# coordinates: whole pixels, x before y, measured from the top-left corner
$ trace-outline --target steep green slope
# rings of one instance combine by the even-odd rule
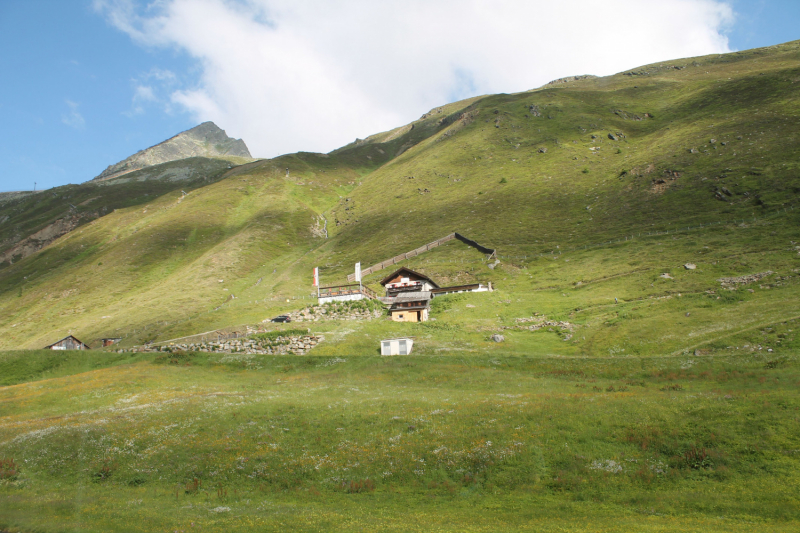
[[[672,62],[609,77],[556,85],[521,94],[490,96],[475,103],[445,133],[419,144],[377,171],[334,210],[333,218],[341,223],[333,229],[345,267],[333,273],[342,277],[356,259],[371,264],[456,230],[499,250],[504,264],[491,273],[473,259],[474,279],[493,279],[502,290],[479,311],[461,310],[463,319],[439,318],[449,323],[461,322],[461,339],[472,330],[472,349],[527,353],[669,353],[687,350],[727,350],[746,345],[777,349],[774,338],[766,347],[763,330],[800,315],[798,303],[798,212],[793,207],[800,189],[798,134],[800,59],[798,42],[770,49]],[[560,348],[529,332],[498,347],[480,340],[482,332],[517,326],[516,320],[536,312],[581,325],[571,340]],[[407,264],[438,276],[465,268],[447,257],[425,254]],[[763,281],[728,292],[718,279],[772,271]],[[436,350],[446,345],[432,336],[427,345]],[[696,270],[683,269],[686,263],[697,264]]]
[[[798,368],[800,309],[800,183],[797,139],[800,132],[800,41],[766,49],[647,66],[606,78],[584,78],[518,94],[477,98],[434,109],[412,124],[359,141],[328,154],[298,153],[227,169],[194,186],[153,195],[150,180],[109,186],[127,205],[78,227],[46,248],[0,269],[0,349],[41,346],[71,332],[87,342],[108,335],[123,336],[121,347],[246,324],[312,304],[311,268],[320,266],[323,284],[343,283],[357,260],[368,266],[456,231],[498,250],[498,262],[455,240],[400,263],[429,274],[443,284],[493,281],[495,292],[444,296],[433,299],[430,322],[409,325],[384,319],[299,322],[269,328],[308,328],[325,339],[304,357],[175,351],[171,353],[0,351],[0,531],[432,531],[796,531],[798,527]],[[380,338],[414,336],[412,356],[376,357]],[[365,277],[374,290],[388,269]]]
[[[170,180],[167,171],[182,162],[167,163],[125,175],[100,185],[93,181],[77,188],[84,195],[106,190],[135,208],[119,209],[68,234],[43,251],[5,267],[0,278],[0,313],[5,317],[1,327],[8,329],[7,346],[39,347],[71,333],[95,343],[102,336],[123,336],[129,344],[264,319],[264,305],[293,307],[284,300],[311,294],[306,254],[325,243],[326,220],[322,215],[390,157],[445,127],[434,118],[418,120],[413,127],[377,147],[368,141],[330,154],[299,153],[231,168],[229,163],[220,161],[221,170],[197,171],[198,165],[192,167],[193,182]],[[11,207],[33,229],[35,202]],[[219,180],[184,195],[188,184],[198,185]],[[45,221],[54,217],[52,208],[40,216]],[[159,187],[173,192],[153,197]],[[143,195],[135,193],[141,189],[151,191]]]
[[[233,166],[245,162],[242,158],[215,159],[199,157],[195,157],[178,161],[161,164],[128,173],[115,179],[88,182],[78,185],[67,185],[43,191],[16,194],[8,193],[0,204],[0,270],[37,251],[73,229],[118,209],[149,202],[170,191],[186,191],[206,185],[223,177]]]
[[[652,74],[620,75],[551,86],[527,93],[491,96],[480,100],[444,133],[412,148],[385,166],[351,196],[360,224],[348,224],[354,215],[342,214],[341,238],[350,245],[368,230],[372,238],[352,254],[368,261],[382,257],[365,251],[412,221],[432,238],[453,227],[498,246],[519,246],[532,251],[549,251],[552,247],[601,242],[647,228],[662,229],[763,215],[792,204],[799,194],[797,137],[799,54],[797,42],[770,50],[673,62],[641,69]],[[420,234],[404,231],[402,246],[419,243]],[[714,195],[724,187],[733,194],[720,200]]]
[[[582,79],[517,94],[480,97],[437,108],[410,125],[361,140],[329,154],[299,153],[236,168],[224,179],[196,190],[183,199],[175,192],[100,219],[0,273],[0,325],[3,347],[36,347],[71,332],[90,341],[105,334],[125,336],[124,346],[257,321],[310,303],[310,269],[321,266],[323,284],[343,283],[354,262],[372,264],[457,231],[499,251],[501,263],[492,271],[478,252],[455,242],[406,262],[442,280],[492,280],[500,290],[482,297],[479,307],[442,310],[436,325],[402,326],[382,322],[352,325],[329,323],[318,326],[336,333],[316,351],[361,351],[389,332],[418,332],[426,341],[417,350],[437,353],[460,339],[462,349],[564,354],[669,353],[690,350],[734,350],[739,345],[778,349],[777,342],[761,343],[763,330],[800,314],[797,302],[797,212],[792,207],[800,189],[798,135],[800,44],[796,42],[766,49],[652,65],[605,78]],[[572,332],[521,330],[519,320],[537,313],[574,325]],[[760,283],[727,291],[717,279],[771,271]],[[500,346],[487,341],[488,334],[506,331],[508,340]],[[366,278],[373,289],[385,270]]]

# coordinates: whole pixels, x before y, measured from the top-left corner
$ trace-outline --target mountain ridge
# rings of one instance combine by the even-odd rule
[[[800,530],[800,514],[794,489],[800,482],[798,425],[800,366],[800,41],[778,47],[664,62],[601,78],[574,79],[523,93],[490,95],[435,108],[416,121],[324,154],[301,152],[234,166],[231,159],[194,157],[139,170],[114,179],[67,186],[8,199],[0,207],[0,246],[28,235],[43,244],[54,218],[78,225],[28,256],[0,262],[0,531],[128,531],[134,523],[149,531],[353,530],[532,531],[707,531]],[[357,261],[366,266],[388,259],[448,287],[492,282],[493,291],[435,296],[424,323],[394,322],[375,300],[318,305],[314,268],[322,286],[343,286]],[[408,254],[455,230],[496,251],[492,259],[457,238]],[[383,340],[411,337],[412,354],[379,356]],[[93,348],[87,351],[41,349],[70,334]],[[380,295],[385,272],[365,269],[360,283]],[[292,324],[271,322],[277,315],[290,315]]]
[[[235,139],[228,137],[224,131],[211,121],[206,121],[190,129],[179,133],[155,145],[140,151],[117,163],[108,166],[102,173],[95,177],[92,181],[99,181],[111,179],[125,173],[155,165],[192,157],[217,157],[232,156],[253,159],[243,139]]]
[[[765,49],[664,62],[597,79],[585,78],[521,93],[490,95],[437,107],[414,122],[324,154],[300,152],[229,169],[224,163],[212,179],[197,178],[194,184],[149,178],[86,183],[90,189],[63,189],[58,198],[42,193],[6,204],[0,236],[18,242],[13,228],[29,219],[32,234],[61,213],[91,212],[108,205],[108,214],[80,226],[29,257],[0,264],[0,326],[5,345],[42,346],[70,330],[83,340],[110,334],[126,336],[124,346],[261,320],[297,308],[311,293],[307,272],[319,265],[323,284],[344,283],[355,261],[367,266],[457,230],[497,250],[502,264],[491,270],[476,253],[449,244],[403,264],[445,283],[494,282],[493,306],[462,316],[463,309],[435,315],[437,328],[456,324],[465,343],[488,350],[479,332],[515,327],[514,320],[535,312],[585,328],[571,340],[513,337],[502,348],[512,353],[598,354],[620,349],[648,354],[724,342],[743,325],[800,313],[794,304],[774,304],[781,290],[791,298],[796,286],[779,279],[781,289],[743,296],[742,305],[726,292],[697,308],[688,303],[719,291],[717,279],[770,271],[793,277],[797,252],[787,243],[800,241],[792,224],[798,191],[797,124],[789,119],[799,114],[795,80],[800,80],[800,42]],[[314,350],[328,352],[365,349],[366,338],[356,345],[344,334]],[[653,301],[646,311],[610,311],[609,301]],[[436,352],[449,341],[425,325],[431,337],[418,349]],[[107,196],[119,187],[132,187],[123,200]],[[691,307],[692,321],[677,313],[681,305]],[[381,323],[372,329],[375,336],[392,326]],[[327,222],[328,238],[314,231]],[[363,281],[378,290],[373,275]]]

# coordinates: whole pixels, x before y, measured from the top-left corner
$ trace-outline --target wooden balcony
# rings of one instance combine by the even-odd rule
[[[361,294],[370,299],[375,299],[378,295],[366,286],[355,284],[351,284],[349,285],[345,285],[325,287],[320,287],[319,292],[319,298],[325,298]]]

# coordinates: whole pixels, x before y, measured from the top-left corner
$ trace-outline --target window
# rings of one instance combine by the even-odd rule
[[[400,340],[399,343],[399,355],[408,355],[407,345],[407,341],[405,340]]]
[[[405,316],[402,314],[398,314],[398,318],[402,318],[401,319]]]
[[[381,355],[391,355],[391,343],[388,341],[384,341],[383,343],[382,341],[382,346]]]

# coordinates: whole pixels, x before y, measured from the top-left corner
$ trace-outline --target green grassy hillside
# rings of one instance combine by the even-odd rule
[[[92,181],[77,185],[67,185],[42,191],[19,193],[4,193],[0,199],[0,271],[28,255],[14,249],[34,235],[40,235],[37,240],[49,242],[75,228],[116,210],[149,202],[171,191],[191,190],[222,178],[235,165],[244,162],[239,158],[217,159],[196,157],[158,165],[128,173],[120,177],[103,181]],[[58,221],[70,221],[63,227],[58,227]],[[52,232],[47,230],[55,225]]]
[[[149,171],[151,179],[71,186],[58,201],[27,195],[0,204],[3,237],[29,235],[63,215],[66,203],[107,195],[84,206],[113,205],[41,251],[0,267],[0,501],[0,531],[272,531],[796,531],[798,527],[798,454],[800,274],[800,41],[771,48],[650,65],[612,76],[552,84],[525,93],[479,97],[436,108],[411,124],[352,143],[329,154],[302,153],[196,173],[192,183],[166,180]],[[344,283],[355,262],[370,266],[455,231],[497,250],[497,261],[455,240],[400,263],[430,275],[442,285],[492,281],[496,291],[436,297],[428,323],[406,325],[385,319],[300,322],[266,328],[308,328],[325,339],[303,357],[210,353],[51,352],[37,349],[70,333],[96,347],[99,337],[122,336],[121,347],[248,325],[314,304],[311,270],[320,266],[323,285]],[[380,338],[414,336],[413,356],[377,358]],[[364,282],[376,291],[389,269],[367,275]]]
[[[309,304],[311,268],[321,266],[323,284],[342,283],[356,261],[369,265],[456,231],[499,250],[501,265],[490,271],[479,253],[455,242],[408,262],[441,280],[492,280],[500,289],[472,311],[457,309],[436,318],[461,330],[462,339],[484,337],[485,332],[516,326],[515,319],[538,313],[575,323],[581,332],[565,343],[542,342],[540,332],[512,332],[502,350],[554,353],[606,354],[624,350],[639,354],[659,354],[698,349],[727,350],[740,344],[763,344],[760,330],[800,314],[796,301],[797,254],[798,134],[800,47],[796,42],[772,48],[651,65],[605,78],[589,78],[517,94],[480,97],[435,109],[413,124],[357,142],[329,154],[299,153],[228,170],[225,179],[197,188],[182,200],[180,190],[161,195],[132,191],[131,187],[171,186],[156,180],[105,186],[136,207],[123,208],[80,227],[43,251],[0,270],[0,328],[3,348],[36,348],[71,332],[89,343],[102,336],[123,336],[127,345],[253,322]],[[52,214],[28,196],[15,209],[31,228]],[[724,291],[717,279],[772,271],[748,290]],[[418,349],[436,352],[452,341],[452,335],[425,331],[430,339]],[[370,344],[394,326],[384,323],[365,326]],[[354,350],[344,334],[337,349],[331,342],[319,350]],[[469,341],[478,350],[490,349],[489,344]],[[697,270],[683,270],[684,263],[696,263]],[[373,285],[385,272],[367,278]]]

